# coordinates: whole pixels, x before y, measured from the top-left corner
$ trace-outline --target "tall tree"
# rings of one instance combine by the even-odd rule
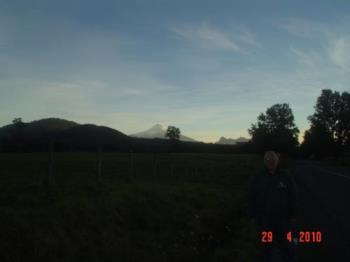
[[[174,126],[168,126],[165,136],[169,138],[170,140],[174,141],[178,141],[180,137],[180,129]]]
[[[343,151],[349,146],[350,142],[350,94],[346,92],[341,93],[328,89],[324,89],[318,98],[314,108],[315,110],[314,114],[308,117],[311,125],[307,135],[304,138],[303,144],[308,145],[309,153],[312,153],[319,158],[330,155],[334,155],[338,158]]]
[[[279,152],[289,154],[294,153],[298,144],[298,138],[299,130],[296,126],[294,122],[294,116],[291,109],[287,103],[281,104],[276,104],[267,109],[265,114],[263,113],[260,114],[257,119],[257,123],[251,125],[251,127],[248,131],[252,138],[252,140],[256,147],[257,151],[262,152],[271,149],[275,150]]]
[[[325,127],[319,124],[317,125],[312,125],[309,130],[306,130],[304,134],[303,141],[300,147],[300,150],[301,156],[306,157],[313,155],[317,158],[321,158],[325,156],[329,155],[330,150],[333,150],[334,146],[334,141],[332,137],[331,133],[327,132]]]
[[[349,149],[350,145],[350,93],[346,92],[343,92],[341,96],[341,108],[339,114],[339,122],[337,128],[337,135],[339,138],[340,142],[345,148]]]

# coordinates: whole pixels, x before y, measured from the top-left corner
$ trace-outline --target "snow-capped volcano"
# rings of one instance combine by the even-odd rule
[[[222,144],[233,145],[238,143],[247,142],[249,141],[249,139],[242,137],[240,137],[236,139],[222,137],[218,140],[220,141],[215,142],[215,144]]]
[[[133,137],[146,138],[158,138],[167,139],[165,136],[167,127],[164,127],[166,126],[159,124],[157,124],[144,131],[129,135]],[[183,136],[185,135],[180,134],[180,140],[183,141],[191,142],[195,142],[197,141],[189,137]]]

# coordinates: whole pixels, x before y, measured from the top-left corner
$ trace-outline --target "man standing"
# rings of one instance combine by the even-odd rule
[[[287,241],[287,234],[294,227],[296,220],[296,211],[297,197],[296,186],[293,178],[285,171],[279,168],[279,156],[273,151],[267,151],[264,156],[264,169],[252,178],[250,191],[250,206],[251,216],[255,223],[262,247],[263,261],[272,261],[274,247],[277,247],[280,252],[282,259],[289,262],[296,261],[296,257],[293,242]]]

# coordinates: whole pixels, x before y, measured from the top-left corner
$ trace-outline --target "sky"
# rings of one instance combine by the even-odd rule
[[[87,0],[35,1],[1,0],[0,5],[0,126],[8,124],[16,117],[22,117],[24,122],[50,117],[62,118],[82,123],[93,123],[112,127],[126,134],[130,134],[145,130],[158,123],[178,126],[183,134],[200,141],[215,142],[222,136],[236,138],[240,136],[249,137],[247,130],[268,107],[278,103],[288,103],[294,113],[295,121],[302,133],[310,126],[306,118],[313,113],[317,97],[327,88],[341,92],[350,91],[350,1],[301,1],[263,0],[249,1],[163,0],[91,1]]]

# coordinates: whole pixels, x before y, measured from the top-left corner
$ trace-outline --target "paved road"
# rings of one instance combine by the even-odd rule
[[[299,230],[308,231],[321,231],[323,236],[323,240],[321,244],[309,244],[304,243],[299,245],[300,261],[350,261],[350,174],[334,172],[332,169],[322,166],[316,162],[306,161],[298,161],[294,167],[294,173],[299,192],[299,204],[300,210],[298,219],[299,221]]]

